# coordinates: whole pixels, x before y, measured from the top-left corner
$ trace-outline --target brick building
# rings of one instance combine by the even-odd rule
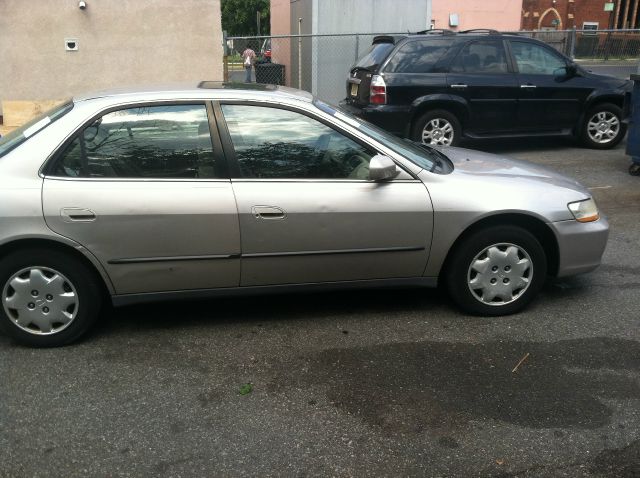
[[[614,8],[612,25],[616,28],[622,29],[627,28],[640,28],[640,13],[639,15],[640,3],[638,0],[618,0],[615,4]]]
[[[543,30],[590,29],[627,28],[637,28],[640,19],[638,14],[639,0],[614,0],[610,1],[604,0],[523,0],[521,30]],[[605,6],[608,2],[610,11],[605,11]]]

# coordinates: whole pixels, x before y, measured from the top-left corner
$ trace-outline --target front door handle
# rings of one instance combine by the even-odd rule
[[[251,209],[252,215],[257,219],[283,219],[286,217],[286,213],[281,208],[273,206],[253,206]]]
[[[95,221],[97,217],[95,213],[89,209],[77,208],[61,208],[60,214],[64,222],[91,222]]]
[[[467,88],[468,85],[466,84],[459,83],[457,84],[451,84],[450,87],[453,88],[459,89],[463,89]]]
[[[521,84],[520,87],[523,88],[536,88],[536,85],[530,84]]]

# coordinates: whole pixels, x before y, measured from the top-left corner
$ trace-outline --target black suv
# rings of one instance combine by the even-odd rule
[[[579,137],[586,146],[603,149],[613,147],[623,139],[626,130],[622,110],[625,93],[631,90],[631,82],[589,72],[545,43],[515,34],[504,34],[491,30],[473,30],[457,33],[446,30],[432,30],[408,36],[376,36],[370,49],[351,70],[347,83],[347,98],[340,103],[343,108],[396,134],[429,144],[457,145],[462,137],[477,138],[554,135]]]

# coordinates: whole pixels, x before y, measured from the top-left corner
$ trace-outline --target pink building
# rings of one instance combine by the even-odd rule
[[[458,31],[479,28],[488,28],[503,31],[516,31],[520,29],[522,10],[522,0],[431,0],[431,22],[434,28],[447,29]]]

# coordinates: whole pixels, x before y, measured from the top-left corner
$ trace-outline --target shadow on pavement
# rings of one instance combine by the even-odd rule
[[[612,412],[600,399],[626,399],[640,397],[640,384],[624,372],[637,372],[640,368],[640,343],[628,340],[601,338],[591,338],[548,343],[495,341],[475,344],[463,343],[429,342],[379,344],[369,347],[339,348],[325,350],[308,358],[308,372],[303,375],[279,374],[271,384],[271,392],[286,393],[288,389],[317,387],[325,392],[328,400],[341,411],[360,417],[373,427],[382,427],[386,433],[401,434],[421,433],[425,428],[447,430],[468,425],[473,420],[497,420],[531,428],[598,428],[610,423]],[[514,368],[527,353],[527,358],[514,373]]]

